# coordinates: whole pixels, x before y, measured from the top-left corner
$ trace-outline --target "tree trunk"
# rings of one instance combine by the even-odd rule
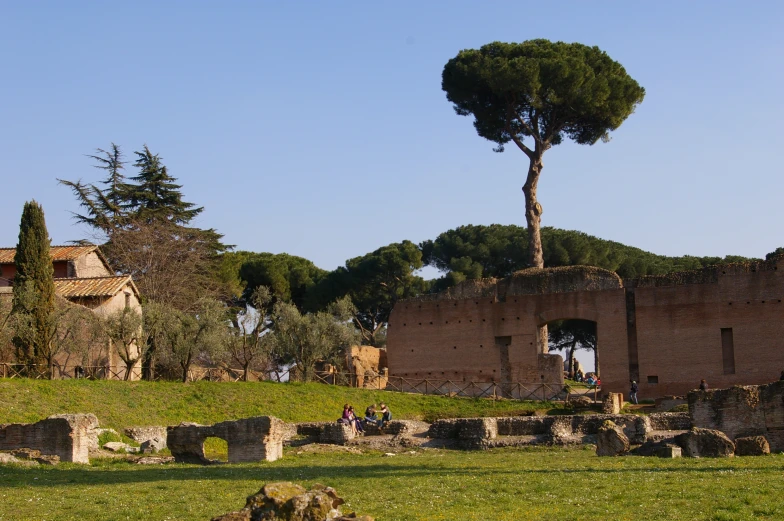
[[[522,188],[525,198],[525,213],[528,235],[528,263],[530,268],[544,268],[542,245],[540,231],[542,208],[536,197],[538,182],[543,166],[541,152],[530,158],[529,168],[526,181]],[[538,328],[537,353],[545,353],[549,352],[548,339],[548,329],[546,324]]]
[[[599,366],[599,356],[598,343],[594,348],[595,367],[594,371],[598,379],[600,377]]]
[[[570,379],[574,379],[575,373],[574,369],[575,363],[575,350],[577,342],[578,341],[574,340],[570,348],[569,355],[569,364],[568,373]]]
[[[540,227],[542,208],[538,202],[536,195],[539,177],[543,168],[542,157],[539,155],[530,159],[529,168],[526,181],[522,188],[525,196],[525,214],[528,233],[528,261],[529,267],[540,268],[544,268],[542,245],[540,233]]]
[[[136,358],[136,359],[124,361],[126,366],[126,372],[123,379],[125,381],[130,381],[131,379],[133,368],[136,364],[138,360],[138,358]]]
[[[242,381],[247,382],[248,380],[248,370],[250,362],[246,362],[248,363],[243,364],[243,374]]]

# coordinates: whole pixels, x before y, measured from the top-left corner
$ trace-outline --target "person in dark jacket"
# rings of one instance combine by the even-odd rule
[[[700,383],[699,388],[702,391],[706,391],[708,388],[707,384],[705,379],[702,379]]]
[[[634,403],[634,404],[638,404],[637,394],[638,392],[638,385],[635,380],[631,380],[630,395],[630,401]]]

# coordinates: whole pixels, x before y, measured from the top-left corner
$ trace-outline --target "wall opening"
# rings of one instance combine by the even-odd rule
[[[220,462],[228,462],[228,445],[227,441],[221,438],[213,437],[207,437],[203,444],[203,452],[205,457],[211,461]]]
[[[597,322],[584,319],[566,319],[547,322],[548,332],[548,352],[562,352],[564,360],[564,377],[576,381],[583,381],[593,373],[594,378],[599,375],[598,329]],[[581,363],[578,357],[584,359]]]
[[[503,397],[511,397],[511,388],[509,384],[512,378],[511,364],[510,361],[509,350],[511,343],[511,336],[495,336],[495,347],[499,350],[500,360],[500,377],[501,387],[500,392]]]
[[[735,374],[735,362],[734,345],[733,332],[732,328],[721,328],[722,359],[723,363],[723,374]]]

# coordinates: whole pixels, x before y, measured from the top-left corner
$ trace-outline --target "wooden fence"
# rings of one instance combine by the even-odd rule
[[[565,385],[547,383],[493,382],[404,378],[395,376],[333,372],[316,372],[312,381],[328,385],[333,385],[438,396],[547,401],[564,400],[570,395],[580,394],[588,396],[596,401],[600,389],[594,386],[575,388]],[[42,366],[0,363],[0,378],[69,379],[77,378],[122,380],[125,373],[124,366],[115,370],[107,366]],[[243,369],[194,367],[189,373],[187,381],[213,381],[234,382],[243,380],[244,374]],[[288,370],[274,371],[248,370],[247,379],[251,381],[272,381],[282,383],[301,380],[296,373]]]

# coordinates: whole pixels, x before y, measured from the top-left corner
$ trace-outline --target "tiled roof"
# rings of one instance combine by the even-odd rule
[[[93,252],[99,248],[95,245],[72,245],[68,246],[50,246],[50,253],[53,261],[65,261],[74,260],[84,255]],[[16,248],[0,248],[0,264],[10,264],[14,263],[14,259]],[[99,250],[98,254],[103,258]]]
[[[131,276],[125,276],[100,277],[88,278],[58,278],[54,280],[56,294],[65,298],[94,297],[110,297],[115,295],[129,283],[135,293],[138,297],[138,291],[132,281]]]

